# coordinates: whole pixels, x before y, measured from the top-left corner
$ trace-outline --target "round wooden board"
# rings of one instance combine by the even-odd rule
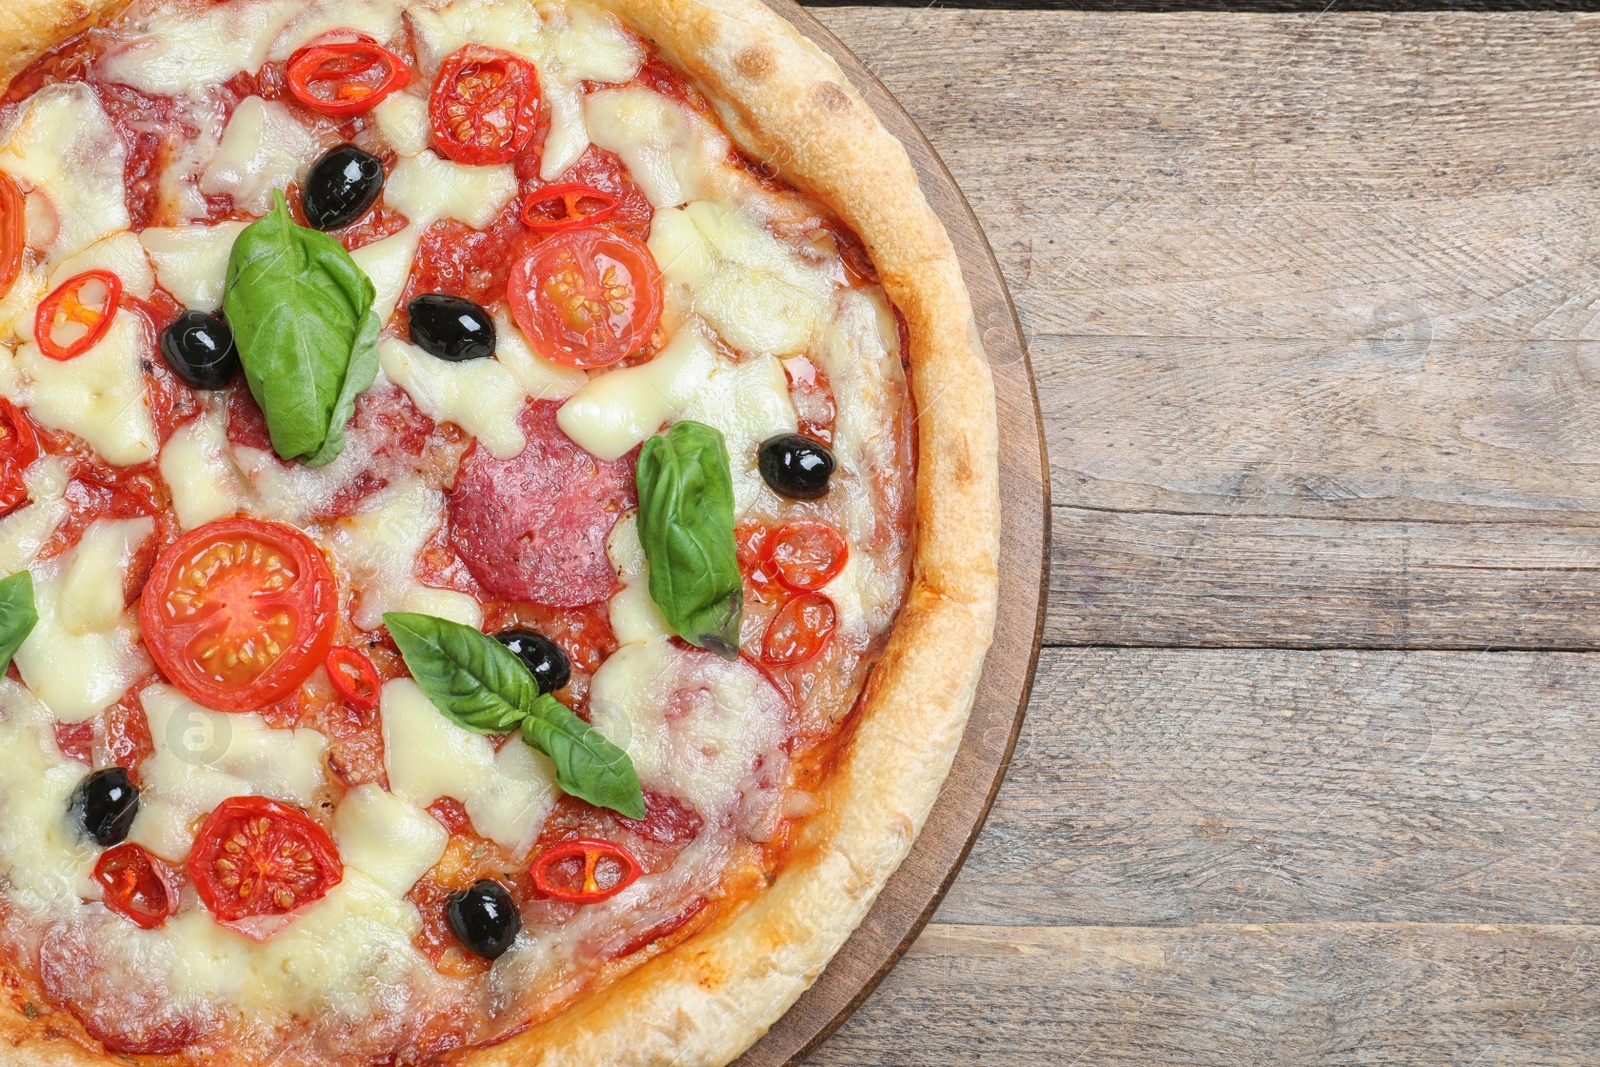
[[[942,220],[956,248],[994,378],[999,423],[1002,520],[999,609],[996,630],[965,736],[939,799],[908,858],[886,886],[867,918],[815,983],[759,1042],[735,1062],[736,1067],[775,1067],[798,1064],[864,1001],[930,920],[979,833],[1009,761],[1031,689],[1044,617],[1050,513],[1048,469],[1034,381],[1013,306],[988,242],[958,186],[916,124],[871,72],[824,26],[792,0],[764,0],[833,58],[887,127],[904,144],[918,172],[924,194]]]

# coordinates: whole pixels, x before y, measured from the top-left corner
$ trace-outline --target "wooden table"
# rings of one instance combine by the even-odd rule
[[[821,7],[815,12],[871,66],[920,123],[968,194],[1009,279],[1031,347],[1050,448],[1055,509],[1049,618],[1036,691],[1010,773],[980,842],[932,924],[878,991],[808,1062],[819,1067],[871,1065],[1342,1064],[1584,1064],[1600,1062],[1600,381],[1600,18],[1577,15],[1167,15]]]

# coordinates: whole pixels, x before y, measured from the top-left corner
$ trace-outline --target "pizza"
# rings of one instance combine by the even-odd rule
[[[993,626],[999,527],[994,396],[956,258],[903,150],[822,52],[750,0],[25,0],[7,6],[0,123],[0,663],[0,1062],[24,1064],[722,1064],[746,1049],[816,978],[910,848],[956,752]]]

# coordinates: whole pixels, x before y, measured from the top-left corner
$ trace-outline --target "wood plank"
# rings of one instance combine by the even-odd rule
[[[1600,527],[1539,522],[1432,523],[1116,512],[1057,506],[1054,510],[1050,591],[1045,641],[1048,645],[1232,646],[1600,650]]]
[[[1591,655],[1540,653],[1386,653],[1339,651],[1046,649],[1042,654],[1029,716],[989,822],[939,913],[943,922],[987,924],[1196,924],[1216,922],[1406,921],[1600,923],[1600,674]]]
[[[975,1061],[1012,1064],[1240,1067],[1244,1065],[1439,1067],[1443,1064],[1589,1067],[1600,1047],[1600,929],[1590,926],[1506,926],[1339,924],[1264,926],[1221,925],[1171,929],[1111,928],[968,927],[934,924],[872,997],[808,1062],[813,1067],[896,1065],[967,1067]]]
[[[1401,323],[1439,340],[1600,338],[1600,266],[1587,220],[1600,216],[1594,145],[1600,141],[1600,94],[1594,93],[1590,60],[1600,49],[1600,16],[1481,14],[1171,15],[819,7],[815,13],[859,53],[928,133],[983,221],[1031,334],[1305,338],[1382,336]]]

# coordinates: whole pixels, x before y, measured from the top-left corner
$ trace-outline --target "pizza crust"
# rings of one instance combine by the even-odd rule
[[[991,381],[953,245],[921,194],[911,161],[829,57],[757,0],[598,0],[631,27],[651,39],[710,96],[723,123],[741,148],[838,213],[866,244],[888,295],[907,320],[911,340],[910,379],[918,410],[919,458],[912,581],[883,658],[870,677],[868,697],[848,754],[823,791],[823,811],[801,827],[793,854],[772,887],[746,908],[634,971],[564,1013],[498,1046],[470,1053],[460,1062],[487,1067],[685,1067],[728,1063],[753,1044],[814,980],[860,922],[924,824],[959,745],[993,627],[997,594],[999,519],[996,413]],[[49,46],[124,5],[124,0],[11,0],[0,79],[8,79]],[[1,1059],[11,1063],[89,1065],[106,1063],[39,1021],[0,1016]]]

